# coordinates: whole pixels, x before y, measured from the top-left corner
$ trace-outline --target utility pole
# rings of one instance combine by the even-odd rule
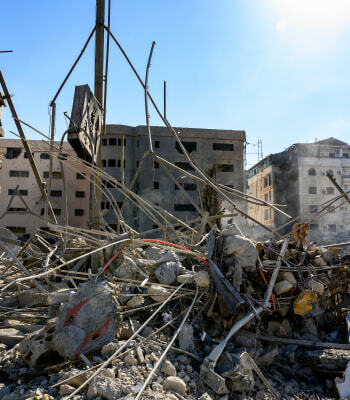
[[[94,83],[94,95],[102,108],[103,98],[103,84],[104,50],[104,32],[105,10],[105,0],[96,0],[96,22],[95,45],[95,60]],[[92,228],[99,230],[100,228],[100,215],[99,211],[102,196],[101,193],[101,186],[95,178],[92,187],[92,194],[91,198],[92,204]],[[101,147],[102,138],[98,141],[96,163],[97,167],[102,168]],[[99,257],[97,253],[92,258],[92,270],[97,271],[99,264]],[[103,136],[103,128],[99,135]]]

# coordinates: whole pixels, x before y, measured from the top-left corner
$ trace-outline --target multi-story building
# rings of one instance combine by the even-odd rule
[[[249,169],[247,193],[275,204],[282,205],[281,209],[293,217],[301,216],[298,222],[310,221],[310,239],[328,241],[337,236],[350,234],[350,205],[343,199],[329,206],[327,215],[314,219],[321,207],[338,194],[336,189],[327,176],[327,172],[332,174],[344,191],[350,190],[350,146],[346,143],[331,137],[331,138],[313,143],[299,143],[293,145],[283,152],[269,155]],[[270,208],[250,204],[248,208],[248,214],[269,227],[278,227],[286,223],[288,219]],[[289,225],[285,230],[291,229]]]
[[[14,139],[0,139],[0,157],[3,161],[0,167],[0,181],[1,185],[0,202],[0,225],[11,230],[19,236],[27,237],[37,228],[45,228],[43,223],[44,209],[45,205],[38,187],[26,153],[20,140]],[[65,195],[67,196],[68,212],[68,223],[73,226],[86,226],[89,215],[89,182],[85,177],[84,168],[74,162],[74,169],[64,162],[63,175],[58,158],[54,157],[53,162],[53,170],[50,201],[59,224],[66,224]],[[49,172],[50,154],[47,153],[49,146],[38,139],[29,142],[38,170],[43,181],[48,183]],[[75,154],[68,143],[64,143],[63,151],[68,154]],[[23,198],[24,203],[20,198],[17,193]],[[64,187],[63,176],[65,181],[65,191]]]
[[[245,131],[187,128],[174,128],[192,159],[204,170],[213,169],[215,182],[243,191],[243,158],[245,138]],[[149,143],[147,127],[143,126],[107,125],[106,134],[102,140],[102,165],[110,175],[120,180],[123,172],[124,182],[129,185],[143,156],[149,149]],[[194,206],[183,196],[181,192],[158,163],[147,157],[143,165],[134,190],[144,198],[160,206],[182,220],[189,220],[196,215]],[[175,139],[166,127],[152,126],[152,133],[153,148],[156,154],[187,171],[194,173],[192,168]],[[144,231],[155,227],[154,223],[134,206],[128,204],[124,213],[125,220],[137,230]],[[185,176],[168,167],[169,170],[181,184],[183,188],[197,203],[199,186],[196,181]],[[113,226],[116,222],[116,216],[111,212],[107,212],[105,219]],[[116,189],[110,189],[116,201],[121,204],[123,197]],[[110,207],[109,201],[103,197],[101,207],[104,211]]]

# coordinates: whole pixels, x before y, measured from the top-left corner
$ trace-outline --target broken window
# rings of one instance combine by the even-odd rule
[[[14,159],[18,157],[21,154],[22,148],[8,147],[7,149],[6,156],[4,156],[8,159]]]
[[[181,185],[185,191],[195,191],[196,189],[196,184],[194,183],[180,183],[180,187]],[[178,186],[175,183],[175,190],[180,190]]]
[[[62,197],[62,191],[60,190],[52,190],[50,196],[53,197]]]
[[[264,179],[264,188],[271,186],[272,182],[271,178],[271,174],[269,174],[265,176]]]
[[[343,158],[349,158],[349,154],[347,153],[343,153]]]
[[[308,171],[308,175],[311,176],[316,176],[316,170],[314,168],[310,168]]]
[[[106,161],[104,158],[102,161],[102,167],[104,167],[105,169],[106,165]]]
[[[216,151],[234,151],[234,145],[230,143],[213,143],[213,150]]]
[[[118,162],[117,166],[120,167],[121,167],[121,160],[118,160]],[[125,159],[123,163],[123,168],[125,168]]]
[[[234,167],[233,164],[219,164],[216,166],[217,172],[232,172],[234,171]]]
[[[159,163],[156,161],[154,161],[154,168],[157,169],[159,168]]]
[[[176,166],[184,170],[190,171],[194,171],[194,169],[191,165],[190,163],[186,162],[175,162],[175,166]]]
[[[313,186],[310,186],[309,189],[309,194],[317,194],[317,187]]]
[[[76,191],[76,197],[79,198],[85,198],[85,192],[83,191]]]
[[[121,146],[122,141],[121,138],[118,138],[118,146]],[[124,139],[123,144],[124,148],[126,145],[126,139]]]
[[[79,180],[85,180],[86,178],[86,173],[78,173],[80,172],[76,173],[76,179]]]
[[[329,224],[328,227],[328,231],[331,232],[336,232],[336,224]]]
[[[195,207],[191,204],[175,204],[174,207],[174,211],[188,211],[192,212],[196,211]]]
[[[329,157],[331,158],[335,158],[335,153],[329,153]]]
[[[328,195],[333,195],[334,193],[334,187],[328,187],[327,186],[326,191]]]
[[[8,210],[9,213],[26,213],[27,211],[27,209],[26,208],[16,207],[10,207]]]
[[[46,153],[41,153],[40,155],[40,159],[50,159],[50,154]]]
[[[10,170],[9,172],[9,176],[12,177],[25,177],[25,178],[29,177],[29,171],[23,170],[25,171],[14,170]]]
[[[109,145],[112,146],[116,146],[117,145],[117,141],[116,138],[109,138]]]
[[[24,158],[27,159],[28,159],[28,155],[27,152],[24,152]],[[34,153],[32,153],[33,158],[34,157]]]
[[[26,228],[24,227],[19,227],[7,226],[6,228],[13,232],[13,233],[18,234],[24,234],[26,232]]]
[[[153,224],[152,227],[152,229],[158,229],[158,225],[157,224]]]
[[[107,140],[108,139],[104,138],[102,140],[102,146],[107,146]]]
[[[116,160],[114,159],[109,159],[108,162],[108,167],[115,167],[116,165]]]
[[[56,216],[60,216],[61,214],[61,209],[59,208],[54,208],[53,211]],[[43,208],[41,208],[41,215],[44,215],[45,209]]]
[[[55,179],[62,179],[62,172],[58,171],[53,171],[52,174],[52,178]],[[43,174],[43,178],[48,179],[49,179],[49,171],[44,171]]]
[[[154,189],[159,189],[159,182],[154,182]]]
[[[75,216],[84,216],[84,209],[75,209]]]
[[[154,143],[155,147],[156,148],[160,148],[160,142],[156,140]]]
[[[197,145],[197,143],[195,142],[181,142],[184,147],[188,153],[190,153],[194,151],[196,151]],[[176,150],[180,153],[183,154],[183,152],[178,142],[176,142],[175,145]]]
[[[19,194],[22,196],[27,196],[28,194],[28,190],[26,189],[17,189],[19,190],[13,189],[8,189],[8,195],[12,195],[20,193]]]

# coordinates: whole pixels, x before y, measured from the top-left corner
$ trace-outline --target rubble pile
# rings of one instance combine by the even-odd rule
[[[144,239],[124,234],[99,238],[73,231],[61,242],[59,231],[52,233],[53,241],[38,232],[22,245],[7,229],[1,229],[0,374],[0,400],[29,399],[202,399],[321,399],[344,398],[350,394],[348,363],[350,359],[350,315],[349,276],[350,254],[345,247],[320,247],[315,243],[307,243],[299,229],[281,240],[255,242],[243,236],[235,224],[218,229],[214,226],[198,244],[189,245],[179,238],[178,243],[157,239]],[[101,267],[92,271],[90,256],[99,253]]]

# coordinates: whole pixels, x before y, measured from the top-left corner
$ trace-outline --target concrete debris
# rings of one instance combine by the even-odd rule
[[[347,366],[350,360],[349,321],[350,254],[345,247],[330,249],[305,242],[304,236],[287,235],[283,240],[254,241],[244,236],[236,225],[230,224],[220,230],[214,225],[209,233],[193,239],[178,230],[165,230],[168,240],[129,233],[113,233],[108,230],[80,230],[67,226],[61,229],[52,225],[51,239],[37,231],[25,244],[0,229],[0,237],[10,243],[0,253],[0,380],[0,399],[52,399],[56,398],[79,399],[156,399],[222,400],[230,398],[253,399],[294,399],[335,398],[338,390],[341,399],[349,395],[349,374]],[[98,255],[98,266],[89,255],[92,251]]]

